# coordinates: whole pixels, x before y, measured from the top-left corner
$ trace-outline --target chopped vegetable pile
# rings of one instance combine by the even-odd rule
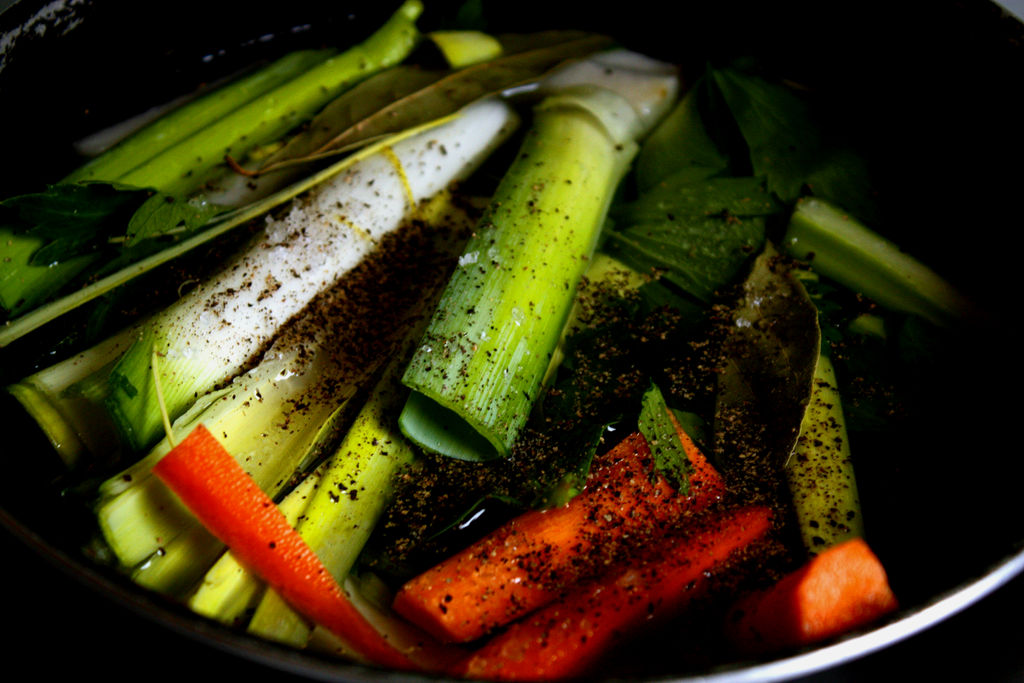
[[[857,467],[880,454],[858,450],[858,439],[896,429],[916,408],[906,387],[931,370],[928,353],[982,314],[952,284],[874,230],[885,221],[868,164],[832,125],[827,102],[754,61],[710,62],[696,71],[627,50],[610,37],[575,30],[512,35],[422,28],[420,0],[409,0],[364,43],[293,52],[189,101],[38,192],[0,200],[2,346],[28,344],[66,319],[80,324],[61,361],[12,380],[7,389],[39,425],[95,521],[88,552],[145,589],[180,600],[202,616],[267,639],[369,665],[490,680],[548,680],[634,670],[625,653],[649,633],[682,633],[672,653],[678,671],[794,652],[868,628],[899,608],[882,548],[872,547],[872,512],[862,508]],[[169,295],[150,293],[147,271],[164,281],[181,272]]]

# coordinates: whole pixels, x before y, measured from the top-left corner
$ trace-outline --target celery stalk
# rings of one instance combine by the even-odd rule
[[[808,260],[815,271],[838,282],[888,308],[918,315],[937,325],[951,325],[975,317],[977,312],[973,304],[942,277],[834,205],[816,198],[805,198],[798,202],[783,240],[783,247],[795,257]]]
[[[638,148],[635,140],[649,129],[674,98],[676,78],[656,63],[641,62],[641,69],[623,53],[612,53],[574,65],[584,84],[571,71],[558,74],[546,87],[554,92],[537,107],[534,124],[465,251],[402,381],[413,390],[399,421],[403,431],[413,442],[428,450],[468,460],[484,460],[505,455],[528,417],[572,306],[578,282],[587,268],[614,192]],[[629,84],[617,92],[594,83],[612,86]]]
[[[94,254],[83,254],[59,263],[38,266],[30,265],[29,261],[33,254],[45,244],[45,240],[37,236],[18,233],[7,227],[0,227],[0,242],[4,266],[0,274],[0,310],[16,316],[29,311],[56,294],[63,286],[95,263],[98,257]]]
[[[332,54],[334,50],[304,50],[291,53],[260,69],[233,82],[204,94],[162,116],[68,175],[63,182],[110,181],[117,179],[171,146],[187,138],[254,99],[303,73]]]

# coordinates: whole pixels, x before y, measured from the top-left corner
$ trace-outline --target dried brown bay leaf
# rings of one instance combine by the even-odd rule
[[[715,448],[716,460],[734,489],[770,504],[777,501],[784,486],[782,468],[796,441],[810,395],[821,342],[817,309],[785,259],[769,244],[755,261],[737,303],[727,316],[718,384],[715,420]]]
[[[452,114],[477,99],[530,85],[567,60],[581,58],[611,45],[611,40],[605,36],[571,31],[552,31],[529,35],[500,37],[507,52],[501,57],[454,71],[426,69],[408,65],[393,68],[367,79],[332,102],[301,132],[254,170],[250,169],[246,174],[260,177],[258,195],[276,189],[296,175],[305,173],[304,165],[354,149],[384,137]]]

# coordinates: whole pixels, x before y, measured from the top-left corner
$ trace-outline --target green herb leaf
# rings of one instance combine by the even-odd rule
[[[638,425],[641,433],[648,442],[657,469],[679,493],[685,495],[689,493],[689,476],[693,468],[675,428],[666,404],[659,388],[653,382],[642,398],[642,405]]]
[[[713,78],[727,103],[750,149],[750,159],[754,173],[767,179],[769,189],[788,202],[795,201],[800,194],[804,182],[814,169],[820,156],[821,141],[817,126],[813,123],[805,103],[785,88],[732,68],[713,70]]]
[[[764,216],[780,212],[784,208],[765,187],[762,179],[754,177],[732,177],[712,178],[694,181],[684,172],[680,175],[670,176],[632,202],[617,206],[612,214],[617,220],[625,224],[655,220],[673,219],[685,216],[727,216],[737,217]]]
[[[146,196],[146,192],[135,188],[105,183],[59,184],[50,186],[44,191],[5,199],[0,204],[9,209],[16,222],[10,226],[14,232],[41,239],[44,244],[31,255],[29,264],[47,266],[102,247],[111,236],[122,232],[125,222]]]
[[[667,181],[634,202],[616,208],[613,215],[617,223],[626,227],[608,232],[603,249],[639,272],[663,271],[666,279],[700,301],[710,301],[718,289],[732,281],[754,253],[761,248],[765,235],[765,216],[783,208],[766,191],[760,181],[754,178],[717,178],[702,182],[676,185]]]
[[[180,237],[188,234],[204,225],[214,216],[224,209],[198,200],[185,200],[160,193],[156,193],[143,203],[133,215],[127,226],[125,246],[129,248],[137,247],[142,241],[156,237],[174,235]]]
[[[749,147],[750,161],[754,174],[765,178],[769,189],[787,203],[793,202],[806,190],[817,196],[832,200],[865,216],[874,216],[870,177],[864,159],[851,148],[828,135],[829,126],[820,112],[814,109],[810,99],[789,88],[735,68],[712,70],[712,77]]]

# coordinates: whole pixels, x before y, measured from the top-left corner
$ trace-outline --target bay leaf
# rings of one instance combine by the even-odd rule
[[[717,463],[753,495],[768,495],[782,483],[782,468],[796,441],[810,395],[821,342],[817,310],[804,288],[772,245],[768,244],[760,256],[755,260],[738,301],[727,317],[718,384],[714,425],[714,446]]]
[[[354,149],[359,145],[451,114],[477,99],[533,82],[566,60],[583,57],[612,43],[606,36],[573,32],[547,32],[530,37],[511,38],[513,51],[495,59],[454,71],[429,71],[406,66],[394,69],[367,80],[336,99],[314,118],[309,127],[261,165],[260,173],[265,173],[282,165],[316,159],[325,154]]]

